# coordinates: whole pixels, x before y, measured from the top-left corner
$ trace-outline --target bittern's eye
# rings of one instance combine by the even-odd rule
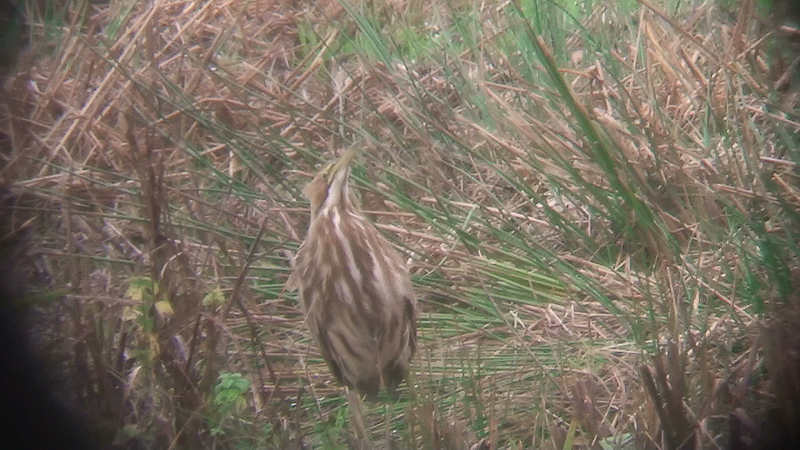
[[[330,163],[324,168],[323,173],[325,178],[328,179],[332,174],[332,170],[334,166],[334,163]]]

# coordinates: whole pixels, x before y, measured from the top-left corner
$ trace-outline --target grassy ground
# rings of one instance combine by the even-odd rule
[[[107,444],[195,448],[343,448],[355,444],[345,396],[328,371],[307,333],[294,294],[283,287],[310,216],[300,190],[319,167],[352,145],[364,148],[352,175],[365,212],[406,255],[420,302],[420,349],[414,364],[414,396],[405,384],[398,398],[365,405],[365,418],[378,448],[466,448],[484,442],[495,448],[636,448],[676,448],[687,438],[702,446],[725,445],[729,412],[758,402],[747,391],[768,391],[770,336],[760,324],[795,300],[798,275],[798,97],[781,65],[793,56],[756,3],[586,2],[579,6],[532,0],[513,2],[165,1],[29,5],[32,47],[6,87],[10,149],[1,177],[17,186],[19,225],[30,230],[36,251],[26,260],[34,279],[58,295],[40,296],[43,345],[60,359],[70,388]]]

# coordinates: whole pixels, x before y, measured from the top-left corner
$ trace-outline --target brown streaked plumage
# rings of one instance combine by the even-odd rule
[[[360,212],[350,197],[348,182],[350,173],[349,164],[357,151],[352,148],[337,162],[326,167],[303,190],[311,205],[311,218],[308,233],[296,256],[294,270],[289,280],[289,288],[299,288],[299,299],[307,316],[306,322],[324,358],[336,378],[347,386],[374,399],[383,386],[393,390],[405,377],[416,346],[416,300],[407,270],[396,250]]]

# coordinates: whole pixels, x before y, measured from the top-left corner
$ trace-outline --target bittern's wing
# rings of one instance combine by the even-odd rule
[[[342,330],[340,322],[335,321],[327,326],[321,326],[317,335],[321,354],[338,381],[351,388],[355,389],[373,399],[377,397],[381,387],[381,373],[377,369],[375,360],[369,357],[357,356],[361,353],[374,352],[374,342],[365,342],[346,334],[350,330]]]

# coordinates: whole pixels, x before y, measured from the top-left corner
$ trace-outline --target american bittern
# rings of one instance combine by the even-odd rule
[[[307,235],[296,256],[294,271],[289,280],[289,288],[299,288],[299,299],[307,316],[306,321],[323,357],[336,378],[348,387],[374,399],[383,386],[393,391],[406,375],[416,344],[416,300],[407,271],[399,255],[393,247],[361,213],[350,197],[349,188],[350,163],[357,151],[351,148],[340,160],[319,172],[303,191],[311,205],[311,219]]]

